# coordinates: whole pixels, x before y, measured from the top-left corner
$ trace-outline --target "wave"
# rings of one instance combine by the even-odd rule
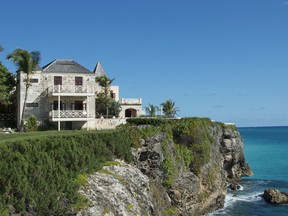
[[[225,198],[224,208],[218,210],[209,214],[208,215],[208,216],[225,215],[229,215],[231,212],[231,207],[238,202],[256,202],[263,201],[262,194],[264,193],[257,192],[253,192],[255,193],[247,194],[238,194],[228,193]]]
[[[228,206],[238,201],[251,202],[259,201],[263,199],[262,197],[263,191],[262,193],[258,192],[255,192],[251,194],[241,194],[243,195],[237,194],[232,194],[230,193],[226,195],[225,201],[225,205]]]
[[[251,178],[251,179],[246,178],[241,181],[241,185],[237,185],[240,187],[235,191],[228,189],[228,193],[226,195],[225,199],[224,208],[218,210],[207,215],[210,216],[235,215],[261,215],[270,216],[272,211],[276,210],[271,206],[267,206],[266,202],[262,196],[265,189],[270,188],[278,188],[279,190],[286,191],[288,187],[288,181],[278,181],[262,179],[255,179]],[[278,208],[278,210],[283,216],[282,211],[287,211],[287,207],[283,210]]]
[[[244,187],[242,185],[238,184],[239,186],[238,190],[241,191],[245,190],[244,189]]]

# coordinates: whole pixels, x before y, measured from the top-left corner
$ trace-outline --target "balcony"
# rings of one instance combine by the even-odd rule
[[[50,112],[50,116],[52,119],[52,121],[85,121],[89,120],[94,119],[95,115],[91,112],[89,112],[85,110],[54,110]]]
[[[92,85],[82,86],[84,85],[53,85],[52,88],[52,92],[51,92],[53,96],[91,96],[95,95],[94,86]]]
[[[121,98],[119,101],[120,104],[123,105],[142,105],[142,98]]]

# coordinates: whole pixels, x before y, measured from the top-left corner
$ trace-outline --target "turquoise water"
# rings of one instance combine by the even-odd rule
[[[266,188],[277,188],[278,190],[288,192],[288,127],[256,127],[252,128],[238,128],[244,141],[245,150],[245,157],[254,172],[254,177],[244,178],[241,184],[243,186],[243,190],[234,192],[233,191],[229,191],[225,201],[225,208],[210,215],[240,215],[271,216],[269,215],[277,216],[288,215],[288,205],[278,205],[276,206],[266,203],[261,196]]]

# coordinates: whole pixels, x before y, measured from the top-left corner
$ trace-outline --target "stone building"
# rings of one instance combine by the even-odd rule
[[[137,117],[142,115],[142,98],[119,98],[119,86],[110,86],[110,94],[114,100],[119,102],[121,106],[121,112],[118,118],[108,119],[97,119],[96,116],[95,106],[96,92],[101,91],[101,88],[95,80],[96,77],[106,75],[104,69],[98,62],[93,72],[89,70],[76,62],[72,60],[56,59],[42,68],[38,67],[31,78],[31,85],[28,90],[26,107],[25,112],[25,120],[32,114],[36,117],[40,124],[46,121],[53,122],[58,125],[58,129],[94,129],[113,128],[118,124],[125,123],[125,119],[131,117]],[[20,126],[21,117],[25,95],[25,84],[26,74],[18,73],[17,96],[17,125]]]

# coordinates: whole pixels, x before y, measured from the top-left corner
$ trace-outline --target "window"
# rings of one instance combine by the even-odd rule
[[[27,102],[26,107],[38,107],[38,103],[28,103]]]
[[[75,101],[75,110],[83,110],[83,101]]]
[[[113,90],[110,90],[110,97],[113,99],[117,98],[116,97],[116,93],[113,92]]]
[[[62,85],[62,77],[60,76],[54,76],[54,85]]]
[[[38,79],[33,78],[29,80],[31,81],[29,82],[34,83],[38,83]]]
[[[79,85],[82,86],[83,84],[83,77],[75,77],[75,85]]]
[[[30,81],[30,83],[38,83],[39,82],[38,79],[34,78],[31,78]],[[26,82],[28,80],[25,78],[24,77],[23,82]]]
[[[58,110],[58,101],[54,101],[53,104],[53,110]],[[60,101],[60,110],[65,110],[63,109],[64,107],[62,101]]]

